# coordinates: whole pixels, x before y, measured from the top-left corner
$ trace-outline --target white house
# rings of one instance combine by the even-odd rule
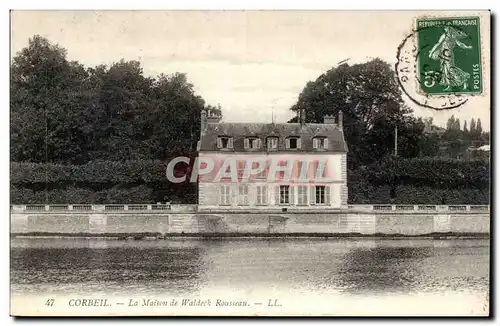
[[[205,159],[215,161],[214,173],[199,179],[198,209],[202,211],[211,210],[268,210],[333,209],[347,208],[347,189],[346,156],[348,151],[343,132],[342,114],[340,111],[338,124],[333,116],[326,116],[323,123],[258,123],[221,123],[219,117],[202,114],[201,133],[198,149],[200,162]],[[245,168],[250,168],[257,161],[267,162],[265,170],[245,180]],[[237,181],[229,178],[217,178],[216,174],[221,170],[230,171],[232,167],[237,167]],[[277,162],[281,167],[290,162],[291,176],[282,171],[275,172],[273,166]],[[231,160],[237,162],[232,165],[223,163]],[[326,178],[318,179],[318,175]]]

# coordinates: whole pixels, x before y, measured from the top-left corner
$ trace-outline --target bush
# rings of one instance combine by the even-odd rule
[[[489,160],[482,159],[464,160],[445,158],[409,158],[389,157],[381,162],[362,167],[348,172],[349,202],[354,204],[385,203],[404,204],[402,203],[418,204],[422,203],[437,204],[489,204],[490,170]]]
[[[140,161],[126,161],[122,162],[106,161],[92,161],[82,165],[68,165],[36,163],[19,163],[15,162],[11,163],[11,184],[18,184],[51,183],[58,183],[62,182],[67,183],[132,183],[166,181],[165,166],[162,161],[155,161],[144,160]]]
[[[11,203],[18,203],[98,203],[153,203],[167,199],[180,203],[197,203],[197,184],[169,184],[166,179],[164,162],[151,160],[118,162],[108,161],[93,161],[83,165],[68,165],[25,163],[11,163]],[[490,168],[489,161],[484,159],[462,160],[443,158],[416,158],[410,159],[389,157],[381,162],[348,171],[349,202],[355,204],[383,203],[440,204],[444,201],[447,204],[489,204]]]
[[[489,187],[490,181],[490,166],[489,161],[480,159],[472,160],[463,160],[444,158],[414,158],[410,159],[389,157],[382,161],[360,169],[357,173],[363,175],[363,178],[368,178],[371,182],[379,185],[396,183],[397,184],[408,184],[415,185],[451,188],[460,188],[464,187],[485,189]]]
[[[489,193],[488,189],[470,189],[466,188],[458,189],[445,189],[432,187],[403,185],[397,186],[395,190],[395,197],[391,198],[391,187],[386,185],[384,186],[375,186],[371,185],[367,188],[353,187],[349,186],[349,203],[354,204],[422,204],[439,205],[443,204],[447,205],[462,204],[478,204],[485,205],[489,204]]]
[[[34,191],[30,189],[15,186],[11,187],[11,202],[21,204],[38,204],[42,203],[59,204],[126,204],[130,203],[145,204],[153,202],[154,198],[152,189],[143,185],[126,189],[121,189],[117,187],[96,192],[89,189],[81,188],[75,188],[57,189],[46,191]]]

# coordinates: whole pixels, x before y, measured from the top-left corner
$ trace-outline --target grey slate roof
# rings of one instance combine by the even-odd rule
[[[343,133],[336,124],[329,124],[307,123],[303,125],[299,123],[208,123],[204,133],[202,131],[199,147],[199,151],[214,151],[255,152],[267,152],[266,138],[272,136],[279,137],[278,152],[347,152],[348,149],[344,139]],[[233,137],[233,149],[229,150],[225,149],[221,150],[217,148],[217,138],[220,136],[228,136]],[[253,149],[249,150],[244,148],[244,139],[247,137],[259,137],[262,141],[262,145],[260,149]],[[285,149],[285,138],[291,136],[297,136],[301,138],[301,149]],[[323,136],[328,138],[328,149],[324,150],[318,150],[313,148],[313,137]]]

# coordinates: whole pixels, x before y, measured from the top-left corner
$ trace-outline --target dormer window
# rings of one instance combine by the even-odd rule
[[[278,137],[268,137],[267,140],[267,149],[270,150],[277,150],[278,148]]]
[[[313,140],[313,147],[314,149],[323,150],[328,149],[328,139],[325,137],[314,137]]]
[[[245,149],[259,149],[261,146],[261,141],[259,138],[255,137],[246,137],[244,141],[244,145]]]
[[[221,136],[217,138],[217,147],[220,149],[232,149],[233,147],[233,137]]]
[[[286,148],[289,149],[300,149],[301,147],[301,139],[298,137],[288,137],[286,140]]]

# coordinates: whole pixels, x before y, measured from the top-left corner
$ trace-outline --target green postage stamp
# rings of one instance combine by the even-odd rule
[[[425,93],[430,95],[451,94],[481,94],[483,89],[482,80],[480,17],[448,17],[446,18],[425,18],[417,19],[417,39],[418,55],[417,59],[418,77],[421,90]]]

